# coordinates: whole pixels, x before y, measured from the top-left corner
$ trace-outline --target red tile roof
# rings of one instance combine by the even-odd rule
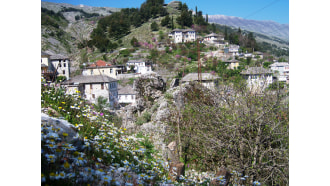
[[[98,61],[90,65],[89,67],[102,67],[111,66],[111,64],[106,62],[102,60],[98,60]]]

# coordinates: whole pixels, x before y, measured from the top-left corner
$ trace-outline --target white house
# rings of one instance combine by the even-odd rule
[[[218,43],[220,41],[224,41],[224,37],[222,35],[214,34],[216,33],[211,33],[211,34],[204,36],[204,37],[203,41],[206,42],[204,41],[211,43]]]
[[[268,87],[272,82],[273,79],[272,72],[271,70],[263,68],[264,67],[250,67],[247,69],[242,71],[241,74],[246,81],[247,81],[247,86],[251,89],[249,90],[257,91],[261,91]]]
[[[119,104],[121,103],[128,104],[135,103],[136,101],[136,96],[137,92],[135,91],[134,91],[133,87],[129,85],[125,86],[118,85],[118,100]]]
[[[122,73],[124,70],[124,66],[112,65],[111,64],[101,60],[98,60],[98,61],[90,65],[83,70],[82,75],[88,76],[93,75],[104,75],[117,79],[117,75]]]
[[[65,76],[68,81],[71,78],[69,77],[70,71],[70,59],[66,56],[60,54],[50,55],[50,60],[52,64],[51,70],[56,71],[58,76]]]
[[[55,81],[56,75],[56,73],[52,70],[53,68],[52,69],[52,64],[50,60],[50,55],[46,53],[41,51],[41,74],[46,80],[47,81]]]
[[[178,43],[191,42],[196,40],[196,31],[192,29],[174,29],[168,34],[169,38],[174,40],[174,43]]]
[[[111,106],[113,106],[118,103],[117,96],[118,98],[118,89],[117,80],[108,76],[100,75],[90,75],[88,76],[80,75],[74,77],[69,80],[62,82],[61,86],[62,85],[67,87],[67,93],[72,93],[78,91],[76,90],[80,91],[81,96],[85,99],[92,103],[96,103],[98,97],[101,96],[107,98],[107,99]]]
[[[276,62],[270,65],[271,69],[274,73],[274,75],[278,81],[283,81],[288,83],[289,75],[289,63],[287,62]]]
[[[217,84],[217,82],[219,78],[217,75],[213,75],[210,73],[201,73],[201,81],[202,85],[209,89],[214,90]],[[181,82],[183,83],[187,83],[193,81],[198,81],[198,73],[190,73],[188,74],[182,78]]]
[[[224,48],[224,53],[229,54],[233,56],[239,55],[239,50],[240,46],[238,45],[229,45],[229,46]]]
[[[152,71],[152,63],[146,60],[142,59],[137,59],[139,60],[129,60],[126,64],[126,68],[128,72],[131,68],[131,66],[134,66],[134,71],[135,73],[144,74],[151,73]]]

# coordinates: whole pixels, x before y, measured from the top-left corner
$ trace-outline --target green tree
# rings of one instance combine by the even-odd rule
[[[135,47],[139,47],[139,43],[137,39],[134,37],[133,37],[130,42],[131,46]]]
[[[154,31],[158,31],[158,25],[155,21],[153,22],[152,22],[151,26],[151,30]]]
[[[162,19],[161,24],[161,26],[170,28],[171,27],[170,23],[170,19],[169,15],[166,15],[164,19]]]

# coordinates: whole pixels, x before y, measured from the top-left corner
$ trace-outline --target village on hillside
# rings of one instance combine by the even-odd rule
[[[70,67],[71,60],[66,56],[59,54],[51,55],[41,51],[41,72],[43,77],[50,82],[54,82],[58,79],[61,79],[61,86],[66,87],[68,93],[73,93],[79,90],[82,97],[94,104],[99,96],[105,97],[112,108],[116,108],[120,104],[131,104],[135,103],[136,93],[132,85],[128,85],[124,86],[119,84],[118,81],[132,78],[137,78],[145,74],[158,74],[155,71],[155,62],[145,58],[138,58],[134,57],[122,65],[117,65],[102,60],[86,63],[81,74],[76,76],[70,77]],[[198,41],[208,46],[213,46],[218,49],[214,51],[206,52],[205,56],[217,58],[227,65],[226,69],[237,69],[241,63],[237,58],[251,58],[251,60],[263,59],[263,53],[257,51],[250,53],[241,50],[239,45],[230,44],[224,40],[224,36],[218,34],[212,33],[202,37],[197,34],[195,30],[191,29],[174,29],[167,35],[175,44],[179,43],[194,42]],[[249,67],[241,72],[241,76],[245,79],[247,84],[252,90],[261,92],[270,85],[275,82],[284,82],[285,86],[289,84],[289,62],[281,62],[274,60],[268,69],[261,66],[255,67]],[[208,88],[215,89],[218,81],[222,78],[216,74],[206,73],[202,73],[202,84]],[[198,81],[198,72],[187,74],[182,78],[181,82]]]

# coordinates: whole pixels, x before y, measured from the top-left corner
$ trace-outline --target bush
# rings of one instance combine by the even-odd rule
[[[56,83],[58,83],[66,80],[66,76],[58,76],[56,79]]]
[[[151,25],[151,30],[154,31],[158,31],[158,24],[155,22],[154,21]]]

